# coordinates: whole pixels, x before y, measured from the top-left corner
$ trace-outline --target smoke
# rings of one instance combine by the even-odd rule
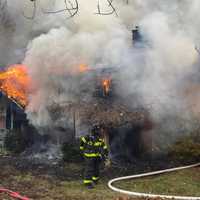
[[[78,14],[72,18],[68,19],[69,15],[68,11],[49,15],[43,11],[54,11],[65,8],[64,1],[48,0],[37,0],[37,8],[34,20],[28,20],[22,15],[31,16],[33,12],[33,2],[26,0],[21,0],[15,4],[11,0],[7,0],[7,6],[1,9],[0,26],[0,50],[0,59],[2,64],[7,65],[13,62],[22,62],[28,66],[29,73],[33,81],[34,90],[29,97],[29,104],[26,111],[31,123],[38,127],[50,126],[61,121],[65,124],[71,117],[71,113],[67,113],[65,118],[60,116],[56,120],[52,120],[52,107],[67,102],[89,101],[92,97],[92,92],[94,88],[91,75],[70,76],[76,73],[80,64],[84,64],[95,70],[101,67],[112,67],[118,69],[120,73],[113,75],[119,82],[118,92],[124,99],[128,99],[128,105],[142,105],[151,109],[151,115],[155,121],[159,121],[168,116],[182,116],[191,117],[186,105],[183,93],[184,87],[190,80],[191,76],[199,77],[195,75],[198,70],[198,55],[194,47],[199,41],[200,21],[199,12],[200,4],[199,0],[188,1],[184,0],[167,1],[159,0],[150,0],[146,1],[136,0],[125,1],[121,0],[112,1],[116,12],[111,15],[98,15],[98,1],[92,0],[78,0],[79,6]],[[132,47],[131,30],[135,25],[139,25],[144,42],[144,46],[140,48]],[[113,10],[107,0],[99,0],[102,12],[109,12]],[[139,102],[135,102],[134,95],[138,96]]]

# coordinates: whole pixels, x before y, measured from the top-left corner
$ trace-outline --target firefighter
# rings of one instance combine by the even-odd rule
[[[89,188],[93,188],[96,183],[98,182],[99,178],[99,169],[101,161],[105,161],[106,157],[107,157],[108,153],[107,147],[103,139],[101,138],[100,127],[99,125],[95,125],[92,127],[91,134],[81,137],[80,145],[80,149],[84,158],[85,162],[84,179],[83,181],[84,185],[88,187]]]

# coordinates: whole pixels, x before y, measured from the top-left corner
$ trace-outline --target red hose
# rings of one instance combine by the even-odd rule
[[[0,193],[5,193],[14,198],[20,200],[30,200],[30,198],[22,196],[18,193],[7,189],[1,188],[0,189]]]

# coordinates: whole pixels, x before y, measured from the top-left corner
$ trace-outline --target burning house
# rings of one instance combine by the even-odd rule
[[[23,84],[24,83],[20,82],[19,76],[20,78],[19,72],[23,69],[12,67],[10,69],[6,71],[2,71],[0,74],[0,86],[1,94],[0,92],[1,110],[1,120],[0,125],[1,123],[1,128],[4,132],[7,130],[16,130],[16,129],[20,130],[24,129],[22,127],[23,125],[28,123],[28,120],[26,119],[26,115],[23,108],[25,101],[25,99],[22,88],[23,88]],[[23,77],[23,72],[22,75]]]
[[[155,140],[162,146],[161,141],[168,141],[171,145],[182,132],[182,127],[187,128],[185,121],[191,124],[193,111],[186,106],[198,101],[197,95],[191,95],[187,103],[184,93],[187,83],[191,92],[190,84],[191,76],[196,78],[199,82],[199,56],[194,47],[198,45],[199,26],[195,23],[198,10],[196,5],[190,3],[177,1],[173,4],[150,1],[141,2],[137,1],[128,2],[124,1],[115,1],[117,18],[114,14],[102,16],[103,12],[94,12],[111,9],[111,5],[106,1],[101,1],[100,9],[95,1],[86,4],[83,0],[78,0],[77,15],[66,21],[66,14],[70,14],[70,12],[46,13],[41,11],[58,11],[66,6],[63,1],[45,1],[37,1],[37,8],[29,1],[21,1],[17,5],[9,1],[1,1],[0,29],[0,61],[3,66],[9,66],[13,63],[23,63],[23,65],[11,66],[0,73],[0,90],[4,93],[5,101],[15,100],[16,104],[11,109],[15,112],[16,108],[22,108],[28,122],[36,127],[40,135],[46,135],[56,144],[71,140],[89,132],[92,123],[102,123],[102,129],[109,144],[112,158],[128,157],[130,159],[152,151],[152,144]],[[5,126],[5,117],[12,119],[19,119],[18,114],[5,114],[10,106],[2,102],[3,109],[2,122]],[[141,25],[133,30],[131,35],[130,27],[137,23]],[[199,115],[198,103],[195,103],[194,110]],[[11,120],[11,127],[20,126]],[[31,16],[33,10],[33,18],[28,20],[25,16]],[[155,126],[159,124],[159,129]]]
[[[152,137],[151,133],[152,125],[150,114],[147,109],[140,105],[137,96],[132,96],[136,103],[135,106],[127,104],[125,99],[119,94],[117,90],[119,82],[118,79],[121,69],[114,67],[101,67],[93,69],[86,65],[83,64],[79,66],[78,71],[73,72],[68,79],[75,79],[79,80],[79,89],[76,93],[76,101],[64,101],[58,104],[56,103],[52,104],[48,109],[51,114],[52,125],[49,125],[48,129],[41,129],[45,136],[47,131],[51,141],[56,144],[62,144],[63,142],[70,141],[77,137],[90,131],[90,127],[95,123],[98,123],[102,125],[102,131],[109,145],[112,159],[126,159],[130,161],[137,157],[139,157],[145,153],[151,153],[152,147]],[[3,129],[18,129],[22,130],[25,125],[28,126],[28,121],[25,112],[25,108],[28,103],[28,90],[30,90],[31,82],[27,74],[25,66],[17,65],[16,66],[12,66],[6,71],[1,73],[0,77],[1,83],[1,89],[6,95],[2,95],[2,114],[1,121]],[[133,32],[133,42],[137,44],[142,42],[138,27]],[[13,103],[9,98],[13,99],[17,103]],[[62,94],[62,88],[57,92]]]
[[[0,74],[0,88],[1,92],[0,93],[0,129],[1,130],[0,135],[1,145],[3,148],[4,144],[6,135],[7,136],[17,132],[20,133],[21,136],[26,144],[23,145],[27,147],[34,143],[33,142],[34,134],[36,133],[35,129],[30,125],[26,115],[24,107],[26,103],[26,97],[23,89],[25,84],[27,83],[23,69],[23,66],[15,65],[6,70],[1,71]]]

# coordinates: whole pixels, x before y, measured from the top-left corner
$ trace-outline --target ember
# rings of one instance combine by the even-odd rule
[[[107,96],[109,94],[111,83],[111,79],[109,78],[105,78],[103,79],[102,80],[103,94],[105,96]]]
[[[27,92],[28,94],[28,89],[30,85],[30,78],[27,73],[27,69],[26,66],[22,65],[12,65],[6,70],[0,73],[0,90],[8,96],[8,98],[10,98],[14,100],[23,107],[25,107],[28,103]]]

